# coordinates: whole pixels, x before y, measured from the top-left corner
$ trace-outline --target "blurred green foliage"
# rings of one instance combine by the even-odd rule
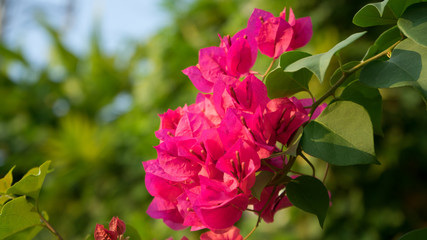
[[[160,221],[151,219],[144,213],[151,199],[144,186],[144,171],[140,162],[157,157],[153,147],[159,143],[153,134],[159,124],[158,113],[194,102],[196,91],[181,70],[196,63],[199,49],[218,44],[217,34],[233,34],[245,26],[253,8],[261,8],[277,14],[286,6],[292,6],[297,17],[311,16],[314,26],[314,34],[311,43],[302,49],[313,54],[324,52],[353,33],[362,31],[351,23],[352,16],[369,1],[333,0],[324,1],[206,0],[164,0],[163,5],[171,13],[173,21],[146,42],[130,41],[125,51],[107,55],[100,46],[102,40],[95,28],[90,43],[90,51],[78,56],[67,48],[59,31],[40,21],[52,41],[49,64],[41,68],[32,66],[19,51],[0,43],[0,176],[4,176],[15,164],[14,178],[19,180],[27,170],[51,159],[54,171],[48,175],[40,196],[40,208],[47,211],[51,223],[65,239],[81,239],[93,233],[96,223],[106,224],[112,216],[118,216],[139,231],[143,239],[164,239],[170,236],[179,238],[185,234],[190,238],[198,235],[189,231],[173,232]],[[383,113],[383,137],[376,137],[376,152],[381,165],[332,168],[326,184],[332,195],[332,203],[322,231],[314,217],[294,208],[281,211],[273,224],[261,224],[252,239],[393,239],[408,231],[427,225],[427,125],[427,116],[421,99],[413,92],[406,89],[394,89],[381,92],[384,100]],[[344,62],[361,59],[369,47],[385,28],[369,28],[367,35],[355,45],[345,49],[341,55]],[[238,223],[245,235],[256,222],[255,216],[248,216]],[[36,239],[52,239],[50,233],[44,229]],[[312,81],[319,91],[315,95],[321,94],[329,83],[320,84]],[[325,166],[320,162],[316,164],[320,175]],[[338,66],[337,60],[333,60],[331,70]],[[256,70],[264,71],[262,63]]]

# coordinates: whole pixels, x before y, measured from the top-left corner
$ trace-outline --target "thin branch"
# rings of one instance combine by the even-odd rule
[[[312,176],[315,177],[315,169],[313,165],[305,156],[301,151],[300,155],[309,165],[312,169]]]
[[[325,181],[327,177],[329,169],[329,165],[330,166],[328,162],[327,165],[326,169],[322,182],[325,183]]]
[[[264,82],[266,76],[269,72],[274,64],[276,60],[277,59],[273,59],[270,64],[266,71],[262,76],[262,81]]]

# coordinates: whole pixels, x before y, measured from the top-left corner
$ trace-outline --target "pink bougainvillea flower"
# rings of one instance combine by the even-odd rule
[[[228,36],[221,38],[221,42],[220,46],[226,50],[227,66],[227,73],[232,76],[237,77],[248,74],[250,70],[256,61],[258,49],[254,38],[249,38],[245,28],[237,33],[231,38]]]
[[[264,54],[272,58],[277,59],[281,54],[287,50],[292,40],[293,30],[290,24],[284,19],[280,17],[275,17],[270,13],[260,9],[255,9],[249,19],[248,24],[248,35],[256,40],[259,50]]]
[[[113,217],[110,222],[109,225],[109,230],[117,232],[117,235],[121,235],[125,233],[126,229],[126,226],[124,222],[117,217]]]
[[[199,91],[206,92],[212,92],[212,88],[216,80],[220,75],[224,75],[226,70],[226,54],[224,49],[220,47],[207,47],[209,48],[204,48],[199,51],[199,63],[195,66],[191,66],[183,70],[183,73],[189,77],[193,84]]]
[[[105,227],[104,226],[100,224],[96,224],[95,233],[94,231],[94,236],[95,240],[117,240],[118,236],[118,235],[116,231],[112,231],[105,229]]]
[[[293,31],[293,35],[292,40],[287,50],[285,51],[290,51],[305,46],[310,40],[312,36],[312,25],[311,18],[309,17],[305,17],[297,19],[296,20],[292,9],[290,7],[289,9],[289,17],[288,22],[292,27]],[[281,12],[280,17],[286,20],[286,8]]]
[[[194,210],[205,227],[206,227],[212,230],[221,230],[226,229],[234,225],[240,218],[242,214],[246,209],[248,205],[248,195],[240,193],[235,187],[230,187],[227,183],[220,180],[210,179],[206,177],[200,176],[200,184],[201,190],[199,195],[195,201],[193,207]]]
[[[163,219],[164,223],[172,229],[175,230],[180,230],[185,228],[187,227],[183,225],[183,219],[177,208],[176,203],[169,201],[163,199],[159,197],[154,197],[147,210],[147,214],[151,217],[157,219]]]
[[[201,240],[243,240],[243,238],[240,233],[240,230],[236,227],[234,226],[224,231],[215,232],[211,231],[203,233],[200,237]]]

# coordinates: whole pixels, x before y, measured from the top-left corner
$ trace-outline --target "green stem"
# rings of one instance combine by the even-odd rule
[[[276,60],[277,59],[273,59],[266,71],[262,76],[262,81],[264,82],[266,76],[269,72],[274,64]]]
[[[370,62],[371,62],[380,58],[386,55],[403,40],[399,40],[391,46],[385,50],[378,54],[364,61],[362,61],[358,64],[350,69],[346,71],[343,71],[342,74],[341,78],[321,97],[315,102],[313,104],[309,115],[312,116],[318,106],[325,100],[334,93],[337,88],[342,85],[347,78],[356,71],[358,70]],[[309,123],[307,121],[305,124]]]
[[[44,224],[45,227],[56,236],[58,240],[63,240],[63,239],[59,233],[55,230],[43,216],[39,211],[38,213],[40,217],[40,218]]]
[[[313,165],[305,156],[302,152],[300,152],[300,156],[307,162],[312,169],[312,176],[315,177],[315,169]]]

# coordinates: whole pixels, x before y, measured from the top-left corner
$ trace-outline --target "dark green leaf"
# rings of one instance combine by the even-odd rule
[[[335,165],[339,165],[343,166],[347,165],[366,164],[377,163],[374,150],[373,130],[369,115],[363,107],[355,103],[348,101],[338,101],[329,105],[316,120],[312,121],[305,127],[301,142],[302,149],[307,153],[313,156]]]
[[[270,181],[274,175],[272,172],[266,171],[262,171],[256,176],[256,180],[254,185],[251,189],[252,195],[259,200],[260,200],[261,194],[263,190],[267,185]]]
[[[362,69],[360,76],[360,81],[369,86],[377,88],[390,88],[408,86],[415,88],[422,96],[425,102],[427,98],[427,47],[419,45],[410,39],[406,39],[399,44],[392,52],[391,58],[387,61],[375,61],[368,64]]]
[[[17,182],[8,189],[7,193],[11,194],[20,195],[24,195],[34,198],[32,199],[37,199],[39,195],[40,190],[44,181],[45,177],[48,172],[50,161],[47,161],[40,166],[41,167],[34,168],[27,172],[21,180]]]
[[[321,181],[316,178],[309,176],[300,176],[289,183],[286,188],[286,193],[288,198],[292,204],[301,209],[307,212],[315,214],[317,217],[322,228],[329,206],[329,197],[328,192],[326,188]]]
[[[339,98],[343,100],[351,101],[360,105],[364,107],[367,111],[369,115],[374,129],[374,133],[379,135],[383,135],[381,126],[382,110],[382,98],[380,94],[378,89],[369,87],[366,86],[359,81],[355,81],[348,86],[344,90]]]
[[[391,46],[402,38],[400,31],[397,26],[395,26],[387,30],[380,35],[375,42],[368,50],[363,59],[365,60],[372,57],[378,53],[379,53],[385,50]]]
[[[367,27],[380,25],[395,24],[396,20],[391,11],[386,7],[388,0],[384,0],[384,1],[376,3],[371,3],[366,5],[356,13],[353,19],[353,23],[358,26],[363,27]]]
[[[7,237],[31,227],[41,225],[40,219],[38,214],[34,210],[34,206],[26,200],[25,196],[21,196],[12,200],[8,202],[2,207],[0,215],[0,239],[3,239]]]
[[[413,40],[417,43],[427,48],[427,3],[418,3],[408,7],[401,17],[399,18],[397,23],[400,30],[408,37]]]
[[[295,51],[285,52],[280,58],[280,66],[269,73],[266,78],[266,84],[269,96],[271,98],[287,97],[301,91],[308,91],[308,84],[311,78],[312,74],[309,70],[303,69],[293,73],[287,73],[283,72],[283,68],[296,61],[303,58],[311,55],[307,53],[303,52]]]
[[[423,1],[421,0],[389,0],[389,1],[388,5],[396,17],[400,17],[407,7],[411,5]]]
[[[367,32],[359,32],[361,33],[356,33],[347,38],[336,45],[331,49],[328,52],[311,56],[301,59],[291,64],[284,69],[285,72],[295,72],[301,69],[305,68],[309,70],[315,74],[318,79],[322,82],[327,69],[329,65],[330,61],[334,54],[338,52],[343,48],[347,46],[365,34]]]
[[[427,228],[422,228],[424,229],[419,229],[412,231],[408,233],[407,233],[400,238],[398,239],[401,240],[416,240],[427,239]]]

